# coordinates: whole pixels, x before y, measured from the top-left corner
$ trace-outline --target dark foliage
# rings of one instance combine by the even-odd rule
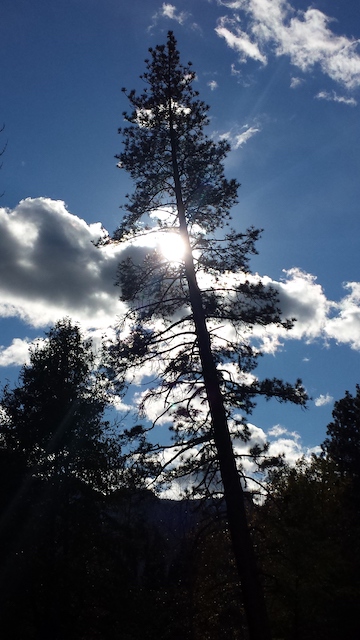
[[[356,392],[354,396],[346,390],[345,397],[340,400],[335,402],[332,414],[333,420],[327,427],[327,437],[322,445],[323,455],[335,463],[337,469],[340,473],[342,477],[352,480],[360,490],[360,385],[356,385]]]
[[[285,640],[336,640],[340,637],[349,640],[355,640],[359,637],[360,629],[357,612],[360,593],[360,522],[353,504],[348,500],[349,482],[339,478],[335,465],[330,461],[315,457],[310,463],[302,461],[293,469],[285,466],[274,475],[265,504],[257,510],[253,521],[261,564],[265,577],[265,584],[269,614],[274,638]]]
[[[122,462],[118,440],[109,430],[109,423],[103,419],[107,401],[104,383],[95,366],[91,343],[83,340],[79,328],[68,320],[63,320],[50,330],[46,338],[31,349],[29,365],[23,366],[17,386],[13,390],[7,385],[3,391],[0,406],[0,460],[1,466],[0,507],[0,622],[6,638],[72,638],[71,630],[81,609],[81,603],[91,585],[93,567],[96,563],[102,520],[101,516],[104,493],[120,478]]]
[[[41,478],[62,477],[75,477],[98,489],[105,488],[108,481],[109,459],[114,440],[110,438],[109,425],[103,417],[108,401],[103,376],[96,371],[91,342],[83,340],[79,328],[68,320],[63,320],[50,330],[45,340],[31,349],[30,364],[22,367],[18,386],[13,389],[6,385],[1,396],[0,445],[6,456],[13,456],[24,464],[33,476]]]

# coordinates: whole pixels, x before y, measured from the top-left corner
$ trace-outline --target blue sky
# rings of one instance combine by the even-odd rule
[[[183,61],[192,60],[201,97],[211,105],[209,135],[226,136],[234,147],[226,162],[227,175],[240,181],[239,203],[232,214],[238,230],[252,225],[265,229],[252,268],[277,286],[285,311],[299,319],[289,335],[267,334],[259,372],[293,381],[300,376],[312,399],[307,411],[271,403],[260,405],[250,420],[284,446],[293,456],[322,442],[334,402],[360,382],[360,276],[359,272],[360,134],[360,4],[352,0],[345,3],[271,0],[198,0],[163,3],[151,0],[124,1],[116,0],[3,0],[0,28],[1,96],[0,122],[6,123],[1,139],[8,142],[0,175],[0,190],[5,192],[0,202],[0,379],[12,378],[26,356],[27,344],[58,319],[68,314],[81,322],[85,330],[101,334],[123,310],[113,283],[121,249],[96,249],[91,241],[100,237],[101,225],[111,233],[121,220],[120,206],[132,185],[113,159],[122,144],[117,132],[127,105],[121,87],[138,88],[148,47],[165,41],[168,28],[174,30]]]

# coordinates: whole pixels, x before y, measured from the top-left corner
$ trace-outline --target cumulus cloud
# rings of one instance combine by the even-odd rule
[[[284,271],[285,276],[283,281],[270,283],[277,288],[279,296],[280,307],[284,316],[290,318],[297,318],[291,333],[291,338],[304,339],[310,341],[324,334],[327,320],[334,303],[327,300],[325,293],[321,285],[316,282],[317,277],[304,272],[298,268],[294,268]]]
[[[290,464],[294,465],[301,458],[309,459],[314,454],[320,453],[321,449],[319,446],[312,447],[308,447],[303,444],[300,434],[295,431],[290,431],[285,427],[278,424],[273,427],[267,432],[266,437],[270,444],[268,455],[276,457],[278,455],[284,454],[286,461]]]
[[[42,198],[24,200],[12,210],[0,209],[0,318],[17,317],[33,327],[45,327],[68,315],[80,322],[84,330],[91,330],[100,333],[116,323],[117,318],[126,311],[125,305],[119,301],[119,289],[114,285],[118,263],[129,255],[139,264],[157,240],[154,235],[142,237],[143,246],[109,245],[97,247],[93,245],[104,233],[100,223],[90,224],[68,211],[63,202]],[[329,300],[315,276],[294,268],[284,272],[284,278],[278,281],[266,276],[261,278],[265,285],[277,288],[280,307],[284,317],[297,319],[290,332],[274,326],[254,328],[254,336],[265,353],[274,353],[280,349],[285,340],[294,339],[309,342],[321,340],[327,343],[333,340],[340,344],[347,344],[355,350],[360,350],[360,282],[344,283],[345,295],[338,301]],[[0,348],[0,365],[23,362],[27,349],[26,342],[16,341]],[[212,284],[204,281],[204,286]],[[248,133],[253,127],[242,133]]]
[[[332,403],[334,399],[331,395],[327,393],[326,395],[320,394],[320,396],[314,400],[315,406],[318,407],[324,406]]]
[[[25,338],[26,339],[14,338],[10,346],[6,347],[0,345],[0,366],[21,366],[25,363],[29,363],[29,340]]]
[[[350,292],[338,303],[333,303],[335,314],[331,317],[327,319],[325,330],[328,337],[333,339],[340,343],[348,343],[355,350],[360,350],[360,282],[350,282],[343,285],[345,289]]]
[[[237,51],[242,62],[252,59],[265,65],[272,52],[277,56],[288,56],[292,64],[303,72],[311,72],[316,65],[322,72],[333,80],[349,89],[353,89],[360,86],[360,56],[357,50],[359,41],[353,38],[336,34],[330,27],[332,19],[321,11],[311,6],[304,11],[295,9],[287,0],[238,0],[219,2],[224,6],[237,12],[235,17],[221,16],[216,29],[217,34],[225,40],[229,47]],[[240,14],[247,17],[246,31],[240,19]]]
[[[266,443],[270,444],[266,456],[276,458],[279,456],[283,456],[287,464],[294,467],[298,461],[303,458],[309,461],[313,454],[318,454],[321,450],[320,446],[312,447],[308,447],[303,444],[300,434],[295,431],[290,431],[285,427],[278,424],[274,426],[266,432],[261,428],[253,424],[248,423],[250,438],[249,442],[245,443],[241,441],[234,442],[234,451],[239,456],[244,456],[241,462],[245,473],[248,477],[248,487],[259,492],[259,486],[250,479],[256,475],[257,468],[252,459],[248,457],[249,449],[257,444],[261,449]]]
[[[308,447],[303,444],[300,434],[295,431],[291,431],[280,425],[276,425],[266,432],[261,428],[248,422],[249,441],[245,443],[239,439],[234,439],[234,452],[237,457],[238,464],[244,476],[243,482],[248,490],[254,491],[257,499],[261,501],[265,494],[260,481],[264,480],[263,474],[259,474],[258,467],[254,461],[249,455],[249,449],[257,445],[262,449],[267,442],[269,446],[266,456],[270,458],[276,458],[281,455],[288,465],[293,467],[302,459],[309,461],[313,454],[318,455],[321,451],[321,446]],[[193,489],[197,484],[197,479],[190,474],[170,482],[162,495],[172,499],[181,499],[187,491]],[[181,447],[170,446],[153,457],[166,466],[167,470],[176,469],[179,463],[177,456],[181,453]],[[182,453],[183,461],[190,459],[195,460],[199,453],[199,448],[192,447]],[[149,480],[150,487],[153,482]]]
[[[350,292],[338,302],[327,299],[324,289],[317,281],[316,276],[304,272],[298,268],[293,268],[284,272],[284,277],[280,282],[267,277],[262,277],[262,281],[266,285],[274,287],[278,292],[279,303],[283,316],[289,318],[296,318],[293,328],[289,331],[269,326],[265,331],[255,327],[254,335],[259,337],[262,350],[266,353],[274,354],[282,345],[285,339],[293,339],[302,340],[308,343],[320,340],[328,344],[331,339],[340,344],[346,344],[355,350],[360,350],[360,282],[344,283],[344,290]]]
[[[13,210],[0,209],[0,317],[18,317],[34,327],[44,327],[55,322],[60,318],[69,315],[80,321],[84,327],[100,328],[112,323],[123,307],[118,300],[119,293],[114,284],[121,248],[111,245],[98,248],[93,244],[104,234],[100,223],[89,224],[69,212],[62,201],[54,201],[47,198],[25,199]]]
[[[324,91],[320,91],[315,97],[318,99],[323,99],[327,101],[331,101],[345,104],[351,106],[356,106],[357,102],[354,98],[350,98],[345,96],[340,96],[334,91],[330,92]]]
[[[268,432],[268,435],[271,436],[276,437],[284,435],[287,431],[286,428],[280,425],[275,425],[275,426],[271,428]]]

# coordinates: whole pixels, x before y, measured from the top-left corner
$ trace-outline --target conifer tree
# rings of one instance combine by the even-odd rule
[[[81,480],[98,489],[104,489],[108,481],[112,448],[116,449],[116,441],[109,437],[109,423],[103,418],[108,400],[100,375],[96,370],[94,355],[90,341],[84,339],[78,326],[65,318],[49,330],[46,341],[40,341],[30,349],[30,363],[21,368],[19,384],[12,389],[6,384],[0,399],[0,451],[17,457],[34,477],[49,478],[73,477]]]
[[[336,466],[342,477],[352,480],[359,489],[360,483],[360,385],[356,385],[356,392],[353,396],[349,391],[345,391],[345,397],[335,402],[332,414],[333,421],[327,427],[327,437],[322,445],[323,455],[336,464]]]
[[[131,111],[123,114],[127,125],[121,130],[124,146],[117,158],[119,167],[128,171],[135,185],[134,193],[127,198],[123,220],[114,237],[115,241],[124,243],[126,257],[119,267],[121,298],[129,304],[129,311],[121,321],[118,338],[109,350],[114,376],[122,383],[145,370],[152,381],[142,396],[139,410],[157,412],[152,425],[171,422],[172,440],[171,445],[147,444],[142,437],[136,460],[142,454],[153,456],[161,453],[170,478],[188,476],[193,484],[194,492],[218,491],[224,495],[229,529],[241,584],[251,640],[264,640],[270,638],[263,596],[247,521],[240,465],[231,441],[249,439],[245,415],[251,412],[257,395],[304,405],[306,398],[300,380],[292,386],[277,379],[259,381],[253,373],[259,353],[251,346],[249,337],[253,326],[280,325],[288,329],[292,322],[282,319],[275,291],[250,274],[249,259],[256,252],[255,244],[261,232],[252,228],[241,234],[229,227],[230,211],[237,201],[238,182],[225,178],[223,162],[230,148],[226,140],[216,142],[205,135],[204,128],[209,122],[207,105],[199,99],[193,85],[196,76],[190,64],[182,66],[173,32],[168,32],[167,44],[151,49],[145,72],[141,77],[145,85],[141,93],[123,90],[131,105]],[[164,237],[179,236],[185,248],[180,260],[167,260],[158,246],[146,251],[138,243],[151,243],[159,234]],[[138,427],[128,435],[140,435]]]

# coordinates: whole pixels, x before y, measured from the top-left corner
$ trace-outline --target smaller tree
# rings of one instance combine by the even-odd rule
[[[96,370],[91,341],[84,340],[78,327],[67,318],[57,323],[48,333],[45,341],[39,341],[30,351],[30,364],[23,366],[19,377],[20,383],[13,389],[5,385],[0,404],[0,447],[3,455],[16,457],[33,475],[43,478],[64,476],[75,477],[98,489],[106,487],[111,453],[116,448],[114,439],[109,438],[109,424],[103,417],[108,402],[102,374]]]
[[[30,363],[22,367],[18,384],[11,390],[8,384],[3,391],[0,401],[0,472],[5,485],[0,484],[0,602],[0,625],[7,638],[75,638],[74,632],[79,616],[89,614],[98,595],[94,586],[102,583],[102,554],[108,558],[102,546],[105,499],[104,493],[114,487],[121,473],[120,445],[104,415],[108,400],[105,382],[95,360],[91,341],[84,339],[78,326],[66,319],[57,323],[30,351]]]
[[[253,523],[261,564],[264,572],[269,614],[274,637],[286,640],[298,638],[302,640],[334,640],[341,637],[353,640],[359,636],[357,605],[359,598],[359,523],[354,518],[347,499],[349,481],[340,479],[333,462],[313,455],[310,460],[300,459],[295,467],[290,467],[286,464],[272,473],[268,487],[269,493],[265,502],[253,511]]]
[[[356,393],[353,397],[347,390],[344,398],[335,402],[332,414],[333,420],[327,427],[327,437],[322,445],[323,455],[335,463],[342,477],[347,477],[357,484],[360,480],[360,385],[356,385]]]

